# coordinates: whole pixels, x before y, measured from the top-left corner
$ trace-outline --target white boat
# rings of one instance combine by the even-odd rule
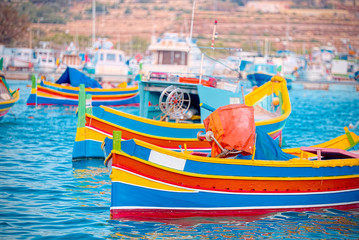
[[[122,81],[127,80],[128,76],[129,69],[127,64],[126,66],[126,60],[124,52],[120,50],[112,49],[98,49],[94,54],[94,56],[88,64],[87,62],[85,67],[88,73],[94,73],[96,77],[103,81],[111,81],[113,82],[118,81]]]
[[[33,49],[29,48],[15,48],[13,54],[9,60],[9,62],[7,64],[7,68],[8,70],[17,71],[28,70],[32,70],[34,61],[33,53],[34,53]]]
[[[11,61],[11,59],[15,56],[16,48],[7,48],[3,45],[0,45],[0,58],[3,58],[3,69],[6,70],[7,70],[8,66]]]
[[[59,72],[63,72],[68,67],[74,68],[78,70],[82,70],[83,66],[83,63],[80,56],[78,54],[68,53],[62,53],[60,57],[60,64],[57,70]]]
[[[36,59],[34,64],[34,68],[35,72],[42,73],[50,73],[55,72],[57,67],[56,64],[55,51],[52,49],[38,48],[34,50],[34,58]]]
[[[151,44],[148,49],[151,53],[152,59],[150,63],[143,63],[143,72],[147,75],[151,72],[160,72],[183,73],[200,73],[201,67],[202,54],[200,49],[196,44],[194,40],[189,41],[189,38],[180,37],[177,33],[165,33],[164,36],[156,40],[153,40]],[[212,74],[213,67],[209,67],[211,63],[205,59],[202,64],[203,74],[210,75]]]
[[[66,67],[74,68],[78,70],[82,71],[84,64],[78,52],[77,48],[73,42],[71,42],[68,46],[60,55],[57,71],[59,72],[63,72],[68,68]]]

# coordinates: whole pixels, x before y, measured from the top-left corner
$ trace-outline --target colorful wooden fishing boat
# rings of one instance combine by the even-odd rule
[[[52,83],[47,81],[41,81],[40,85],[37,85],[36,78],[33,77],[32,82],[32,88],[31,93],[27,101],[27,105],[73,105],[77,106],[78,104],[79,84],[85,84],[85,92],[92,95],[92,105],[95,106],[105,105],[110,106],[125,106],[138,105],[139,101],[138,86],[130,86],[106,89],[102,88],[100,84],[95,80],[88,77],[81,72],[73,68],[68,67],[66,70],[56,83]]]
[[[207,87],[200,84],[177,83],[160,81],[149,81],[147,82],[140,82],[140,116],[127,113],[107,107],[103,106],[96,108],[92,108],[91,113],[84,114],[84,116],[79,115],[79,122],[73,152],[73,159],[88,158],[104,158],[103,154],[101,150],[101,144],[105,138],[111,136],[114,130],[121,130],[123,139],[129,139],[136,138],[166,148],[179,151],[184,147],[185,142],[188,149],[199,151],[210,152],[210,146],[208,142],[200,142],[197,138],[197,133],[205,130],[202,121],[212,112],[199,106],[201,102],[207,103],[215,108],[232,103],[243,102],[241,92],[231,92],[211,87]],[[282,130],[291,111],[291,106],[288,92],[285,80],[279,76],[274,76],[272,80],[248,94],[244,95],[245,103],[255,108],[256,126],[276,139],[280,140],[281,136]],[[179,87],[187,87],[187,92],[192,93],[191,98],[193,109],[199,115],[193,114],[192,121],[162,121],[153,118],[157,116],[161,116],[161,96],[167,95],[169,100],[174,100],[170,96],[172,94],[180,92]],[[175,86],[170,93],[162,90],[170,86]]]
[[[19,89],[12,91],[9,87],[6,81],[4,71],[3,73],[0,69],[0,120],[2,120],[6,114],[10,111],[11,107],[19,100],[20,95],[19,93]]]
[[[104,143],[105,154],[108,154],[105,163],[109,169],[112,182],[111,195],[111,219],[127,218],[140,219],[159,218],[208,217],[251,215],[263,214],[281,211],[300,211],[326,208],[345,209],[359,206],[359,152],[351,150],[359,150],[359,136],[351,132],[346,127],[346,133],[339,137],[315,146],[281,150],[268,135],[256,131],[256,140],[253,148],[252,155],[228,158],[216,158],[190,152],[175,152],[137,139],[121,141],[121,132],[114,132],[113,147],[111,139],[106,139]],[[109,154],[109,149],[113,149]]]

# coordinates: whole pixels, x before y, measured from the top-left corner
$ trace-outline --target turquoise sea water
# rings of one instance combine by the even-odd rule
[[[110,220],[110,180],[106,169],[101,161],[83,161],[73,162],[71,157],[76,128],[75,107],[26,107],[26,101],[30,91],[27,81],[7,81],[12,89],[20,88],[21,99],[11,110],[0,123],[0,239],[172,239],[260,239],[264,238],[271,239],[359,239],[359,209],[344,211],[329,209],[312,212],[285,212],[262,216],[239,218],[198,218],[156,222],[134,221],[123,220],[119,221]],[[292,89],[290,93],[292,112],[284,132],[284,141],[288,147],[316,144],[344,134],[344,127],[359,121],[359,92],[299,90]],[[359,135],[359,128],[353,131]]]

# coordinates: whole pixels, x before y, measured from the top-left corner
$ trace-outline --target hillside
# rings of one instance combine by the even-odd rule
[[[352,8],[334,9],[297,9],[283,8],[274,13],[250,9],[230,2],[197,0],[193,30],[193,37],[198,39],[199,44],[209,46],[211,41],[214,20],[218,20],[217,30],[218,34],[215,44],[219,46],[232,47],[239,47],[245,50],[254,50],[263,49],[265,39],[268,39],[270,50],[288,49],[300,53],[314,46],[333,44],[340,51],[346,51],[349,43],[355,48],[359,49],[359,22],[356,13]],[[152,35],[158,36],[165,32],[176,32],[189,34],[190,30],[192,9],[192,1],[184,0],[173,0],[157,1],[153,3],[137,3],[131,0],[126,1],[113,1],[112,5],[107,1],[108,15],[96,15],[96,37],[108,37],[117,46],[121,48],[128,48],[128,44],[131,39],[138,37],[145,40],[143,44],[149,44]],[[82,15],[82,19],[70,21],[66,24],[33,24],[33,28],[39,27],[48,35],[52,35],[58,32],[65,32],[74,36],[82,35],[91,37],[92,31],[92,18],[86,12],[91,6],[91,1],[77,3],[71,10],[72,14]],[[215,6],[216,11],[212,10]],[[132,51],[141,51],[135,49]]]

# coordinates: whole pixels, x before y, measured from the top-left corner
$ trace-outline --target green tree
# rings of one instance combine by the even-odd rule
[[[0,3],[0,43],[8,44],[18,39],[24,38],[24,35],[26,35],[28,31],[29,25],[29,21],[27,16],[25,15],[20,15],[17,10],[10,5],[4,3]]]

